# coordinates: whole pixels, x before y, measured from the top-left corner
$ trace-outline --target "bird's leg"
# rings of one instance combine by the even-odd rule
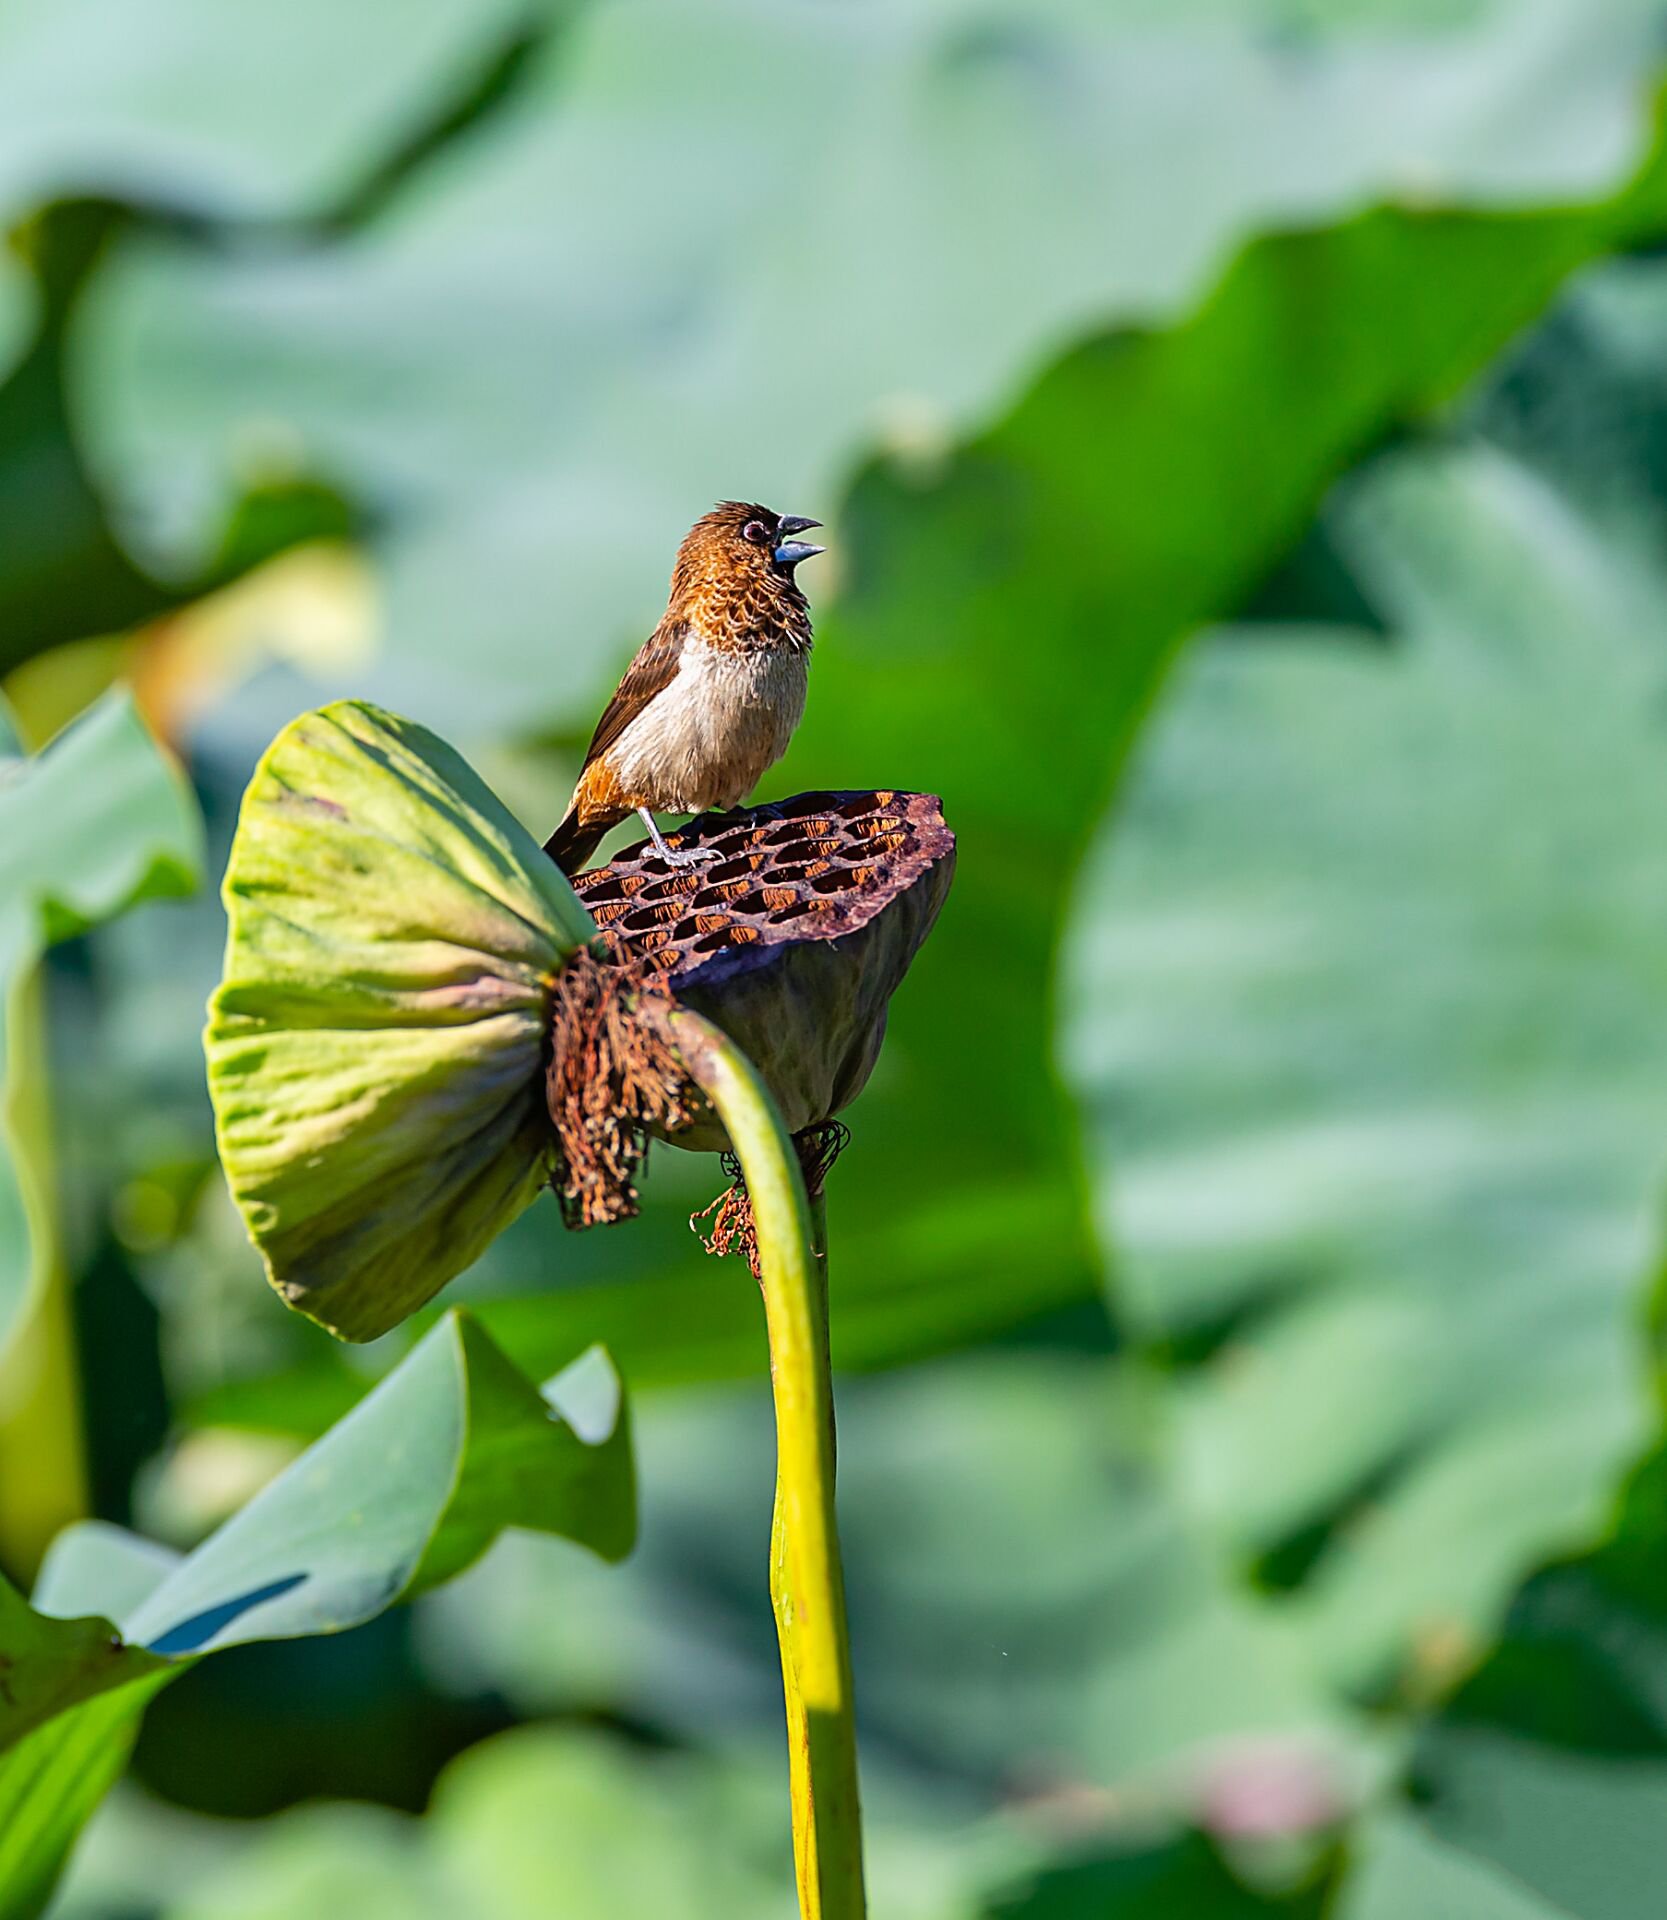
[[[673,849],[662,835],[650,811],[640,806],[637,811],[647,830],[656,852],[670,866],[684,866],[696,864],[718,858],[716,850],[703,847]]]

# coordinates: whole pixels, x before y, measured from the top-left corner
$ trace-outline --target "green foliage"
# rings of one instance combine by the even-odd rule
[[[874,445],[938,457],[1005,407],[1040,365],[1112,321],[1166,319],[1195,300],[1228,254],[1256,231],[1330,226],[1376,198],[1516,207],[1606,195],[1633,161],[1642,44],[1633,0],[1560,7],[1530,28],[1491,12],[1384,53],[1371,31],[1317,30],[1282,48],[1290,6],[1012,0],[987,8],[907,0],[873,11],[644,0],[586,8],[534,54],[489,132],[408,179],[390,217],[347,246],[229,250],[164,236],[134,244],[91,287],[72,374],[98,474],[152,511],[137,532],[172,576],[200,564],[251,471],[303,468],[371,506],[392,644],[368,689],[397,709],[495,728],[589,721],[616,675],[621,638],[647,629],[691,504],[742,485],[786,510],[827,513]],[[1124,450],[1122,424],[1092,437],[1098,452]],[[333,70],[335,22],[315,58]],[[1370,320],[1357,337],[1364,358],[1379,344]],[[286,46],[320,30],[304,17]]]
[[[541,1390],[516,1371],[469,1317],[453,1312],[354,1410],[189,1556],[170,1556],[119,1530],[93,1522],[59,1536],[31,1608],[0,1584],[0,1666],[10,1678],[0,1702],[1,1915],[33,1913],[80,1823],[111,1776],[155,1686],[201,1656],[253,1641],[344,1631],[463,1570],[509,1525],[557,1534],[612,1560],[629,1551],[636,1528],[629,1426],[617,1377],[601,1349],[591,1349]]]
[[[1594,1551],[1552,1565],[1525,1584],[1488,1659],[1420,1737],[1413,1765],[1424,1822],[1435,1844],[1533,1899],[1532,1911],[1578,1920],[1616,1920],[1648,1910],[1667,1867],[1667,1831],[1662,1818],[1667,1786],[1667,1607],[1660,1574],[1667,1561],[1667,1457],[1659,1445],[1626,1484],[1610,1536]]]
[[[503,0],[378,0],[347,10],[308,0],[279,17],[233,16],[199,0],[145,0],[142,6],[112,10],[96,0],[16,0],[0,31],[0,117],[9,133],[0,168],[0,218],[7,227],[48,199],[124,192],[141,205],[173,206],[206,216],[300,220],[330,213],[384,163],[390,148],[449,105],[461,75],[484,66],[526,10]]]
[[[146,1678],[136,1677],[121,1690],[94,1697],[35,1730],[0,1759],[0,1914],[7,1920],[30,1920],[46,1910],[65,1860],[80,1831],[128,1764],[144,1704],[168,1676],[159,1669]]]
[[[35,1241],[45,1194],[27,1195],[18,1173],[44,1146],[32,1126],[24,1138],[12,1129],[19,1090],[6,1074],[22,983],[46,946],[75,934],[143,900],[189,893],[198,879],[201,832],[196,808],[178,771],[160,754],[129,697],[110,695],[32,760],[7,752],[9,728],[0,712],[0,1003],[7,1011],[0,1029],[0,1135],[10,1154],[0,1156],[0,1351],[27,1309],[39,1270]]]
[[[637,1920],[647,1914],[688,1914],[692,1920],[774,1920],[792,1895],[776,1812],[763,1782],[745,1777],[725,1779],[676,1757],[641,1758],[594,1734],[527,1728],[485,1744],[459,1760],[439,1782],[431,1817],[420,1826],[368,1808],[302,1811],[274,1828],[256,1853],[213,1878],[182,1909],[181,1920],[266,1920],[304,1912],[324,1920],[382,1914],[426,1920],[457,1912],[460,1898],[478,1920],[516,1920],[548,1910],[552,1899],[586,1920]]]
[[[21,262],[8,254],[0,253],[0,377],[8,374],[28,343],[37,317],[33,284]]]
[[[1073,962],[1077,1011],[1069,1049],[1092,1107],[1130,1316],[1153,1341],[1228,1330],[1222,1351],[1187,1370],[1178,1405],[1194,1502],[1240,1551],[1267,1554],[1358,1501],[1364,1509],[1340,1535],[1309,1543],[1298,1609],[1322,1663],[1345,1686],[1381,1685],[1413,1663],[1419,1643],[1484,1635],[1523,1567],[1598,1525],[1614,1478],[1647,1439],[1652,1410],[1634,1350],[1667,1110],[1650,1012],[1667,955],[1658,918],[1667,865],[1652,826],[1667,804],[1660,757],[1662,570],[1654,556],[1622,546],[1534,473],[1484,445],[1393,454],[1342,490],[1330,518],[1396,630],[1391,647],[1227,638],[1197,654],[1148,740],[1127,809],[1089,889]]]

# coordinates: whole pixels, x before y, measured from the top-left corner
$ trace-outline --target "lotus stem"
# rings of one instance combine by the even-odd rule
[[[671,1032],[684,1063],[722,1121],[742,1169],[755,1220],[770,1353],[777,1445],[771,1584],[784,1682],[795,1860],[801,1920],[862,1920],[866,1912],[850,1654],[835,1507],[835,1427],[828,1339],[825,1214],[819,1197],[813,1210],[795,1149],[765,1082],[737,1046],[710,1023],[684,1008],[668,1016]]]
[[[38,962],[24,972],[0,1007],[11,1057],[6,1112],[0,1115],[0,1136],[9,1136],[15,1173],[29,1228],[30,1272],[22,1277],[29,1291],[11,1342],[0,1361],[0,1559],[17,1579],[31,1577],[54,1534],[87,1511],[87,1468],[81,1428],[81,1395],[70,1289],[58,1219],[52,1144],[53,1124],[47,1064],[47,1011],[43,968]]]

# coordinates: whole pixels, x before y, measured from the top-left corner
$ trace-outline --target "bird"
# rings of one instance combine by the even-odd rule
[[[687,814],[737,806],[785,751],[805,704],[813,623],[794,570],[825,549],[796,537],[822,523],[748,502],[722,501],[695,523],[678,550],[665,612],[628,667],[594,731],[569,808],[543,849],[571,877],[585,866],[610,828],[638,813],[661,860],[677,868],[715,857],[712,849],[669,847],[654,818],[654,811]]]

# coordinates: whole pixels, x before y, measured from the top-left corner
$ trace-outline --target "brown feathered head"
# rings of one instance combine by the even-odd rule
[[[724,501],[696,522],[680,548],[672,580],[672,598],[675,603],[709,593],[763,592],[766,597],[784,595],[799,599],[793,572],[799,563],[826,550],[794,537],[822,523],[803,516],[781,515],[757,503]]]

